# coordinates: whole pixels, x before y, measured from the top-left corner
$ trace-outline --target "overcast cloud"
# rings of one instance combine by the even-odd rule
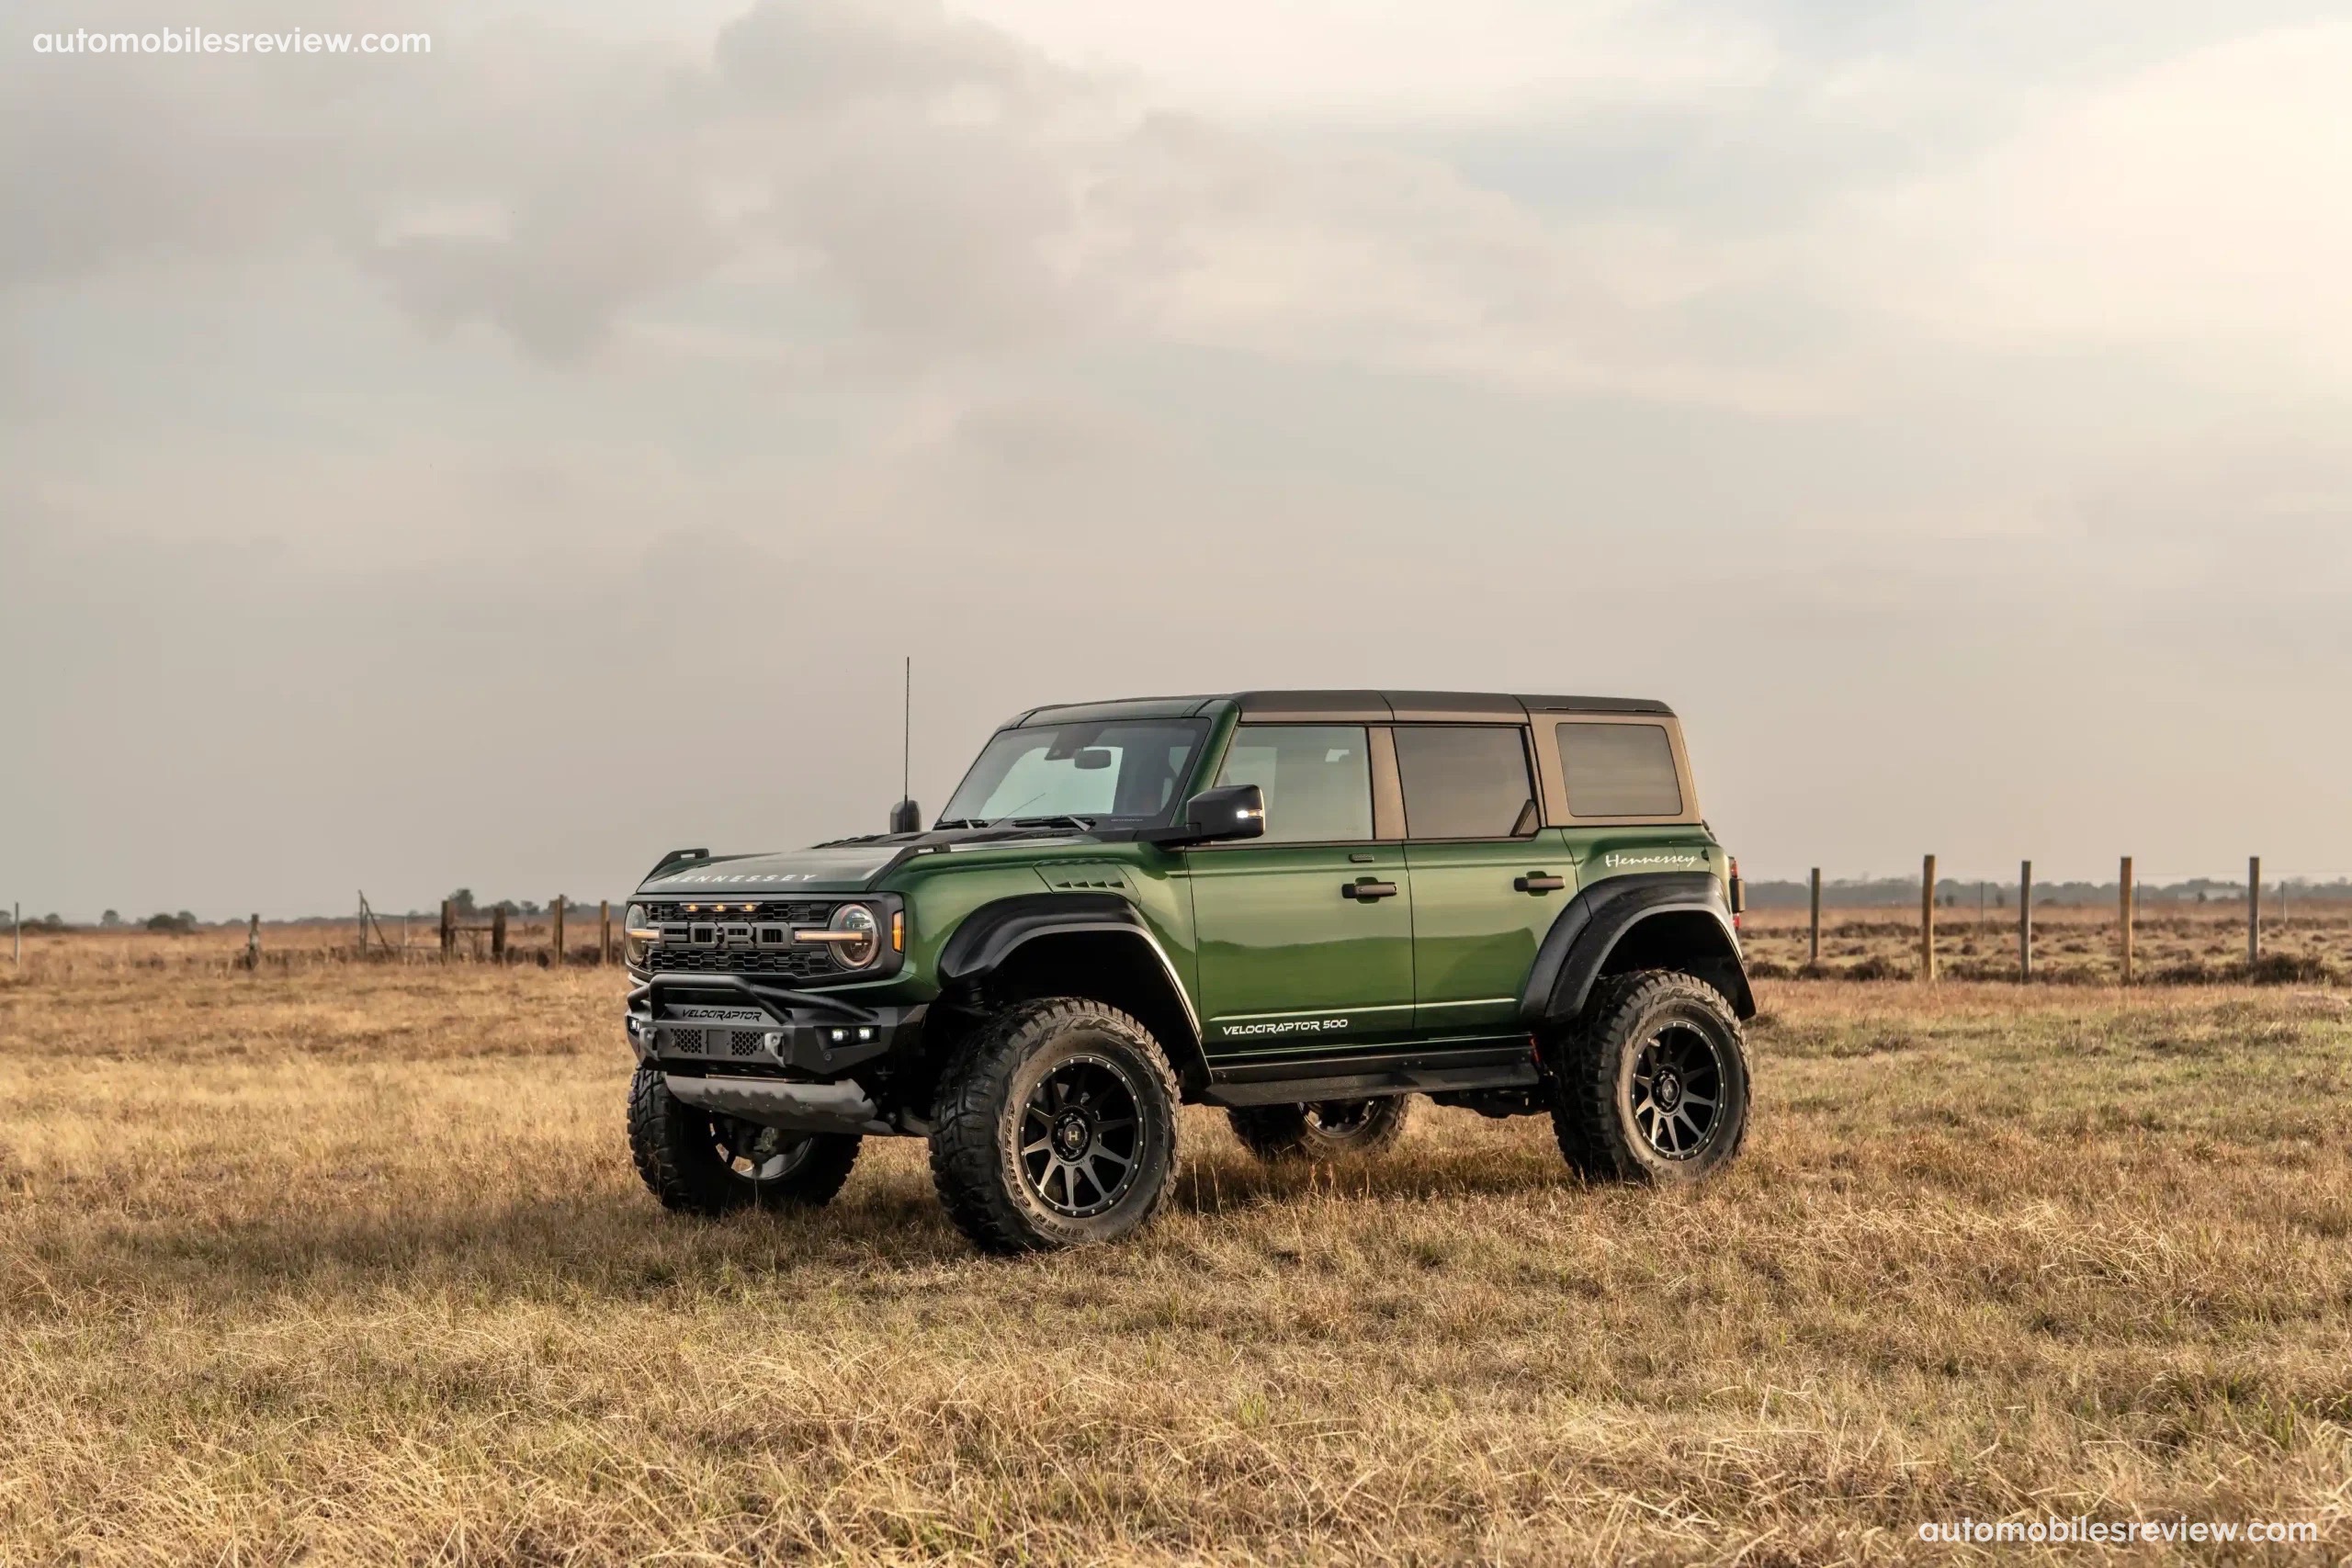
[[[1710,816],[1756,874],[1895,872],[1932,849],[1957,875],[2036,863],[2064,874],[2222,872],[2256,850],[2284,872],[2352,873],[2352,739],[2336,720],[2352,672],[2352,18],[2340,6],[1507,0],[1346,6],[1287,0],[1126,7],[1083,0],[464,6],[52,5],[33,0],[0,48],[0,894],[34,910],[233,913],[427,905],[459,884],[490,897],[616,896],[672,844],[758,848],[876,828],[898,786],[898,657],[917,659],[916,792],[934,808],[991,724],[1043,700],[1297,683],[1635,692],[1687,715]],[[53,57],[30,47],[40,30],[300,27],[433,32],[424,58]]]

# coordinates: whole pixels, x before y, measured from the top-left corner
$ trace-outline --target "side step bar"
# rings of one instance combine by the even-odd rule
[[[1541,1080],[1533,1056],[1524,1038],[1490,1046],[1249,1062],[1213,1066],[1202,1101],[1215,1106],[1238,1107],[1340,1099],[1374,1098],[1416,1092],[1441,1093],[1465,1090],[1532,1087]]]

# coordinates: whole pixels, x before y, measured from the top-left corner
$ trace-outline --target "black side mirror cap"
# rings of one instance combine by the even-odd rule
[[[1175,845],[1260,838],[1265,833],[1266,811],[1262,789],[1258,784],[1235,784],[1212,788],[1191,796],[1186,803],[1181,826],[1148,829],[1137,836],[1147,841]]]
[[[915,833],[922,831],[922,815],[920,806],[911,798],[906,798],[896,804],[890,810],[888,820],[888,831],[893,834]]]

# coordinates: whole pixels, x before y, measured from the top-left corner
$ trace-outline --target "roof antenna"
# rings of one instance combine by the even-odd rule
[[[911,654],[905,657],[902,709],[902,797],[890,813],[889,830],[893,833],[912,833],[921,831],[921,811],[910,793],[911,679]]]

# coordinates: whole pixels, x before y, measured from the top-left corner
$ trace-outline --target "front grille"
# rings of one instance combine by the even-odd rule
[[[839,977],[844,974],[820,944],[798,944],[786,948],[757,949],[683,948],[665,943],[651,949],[647,956],[652,973],[739,974],[774,976],[804,980]]]
[[[696,901],[690,912],[684,900],[648,905],[648,919],[677,937],[708,942],[718,927],[747,924],[766,930],[755,946],[703,946],[673,940],[652,946],[647,956],[649,969],[655,974],[733,974],[770,976],[802,982],[839,977],[844,973],[822,944],[791,943],[788,931],[795,927],[824,927],[839,901],[801,899],[738,901],[731,900]]]
[[[672,1049],[683,1053],[699,1053],[704,1047],[704,1032],[699,1029],[680,1029],[669,1032],[669,1039]]]

